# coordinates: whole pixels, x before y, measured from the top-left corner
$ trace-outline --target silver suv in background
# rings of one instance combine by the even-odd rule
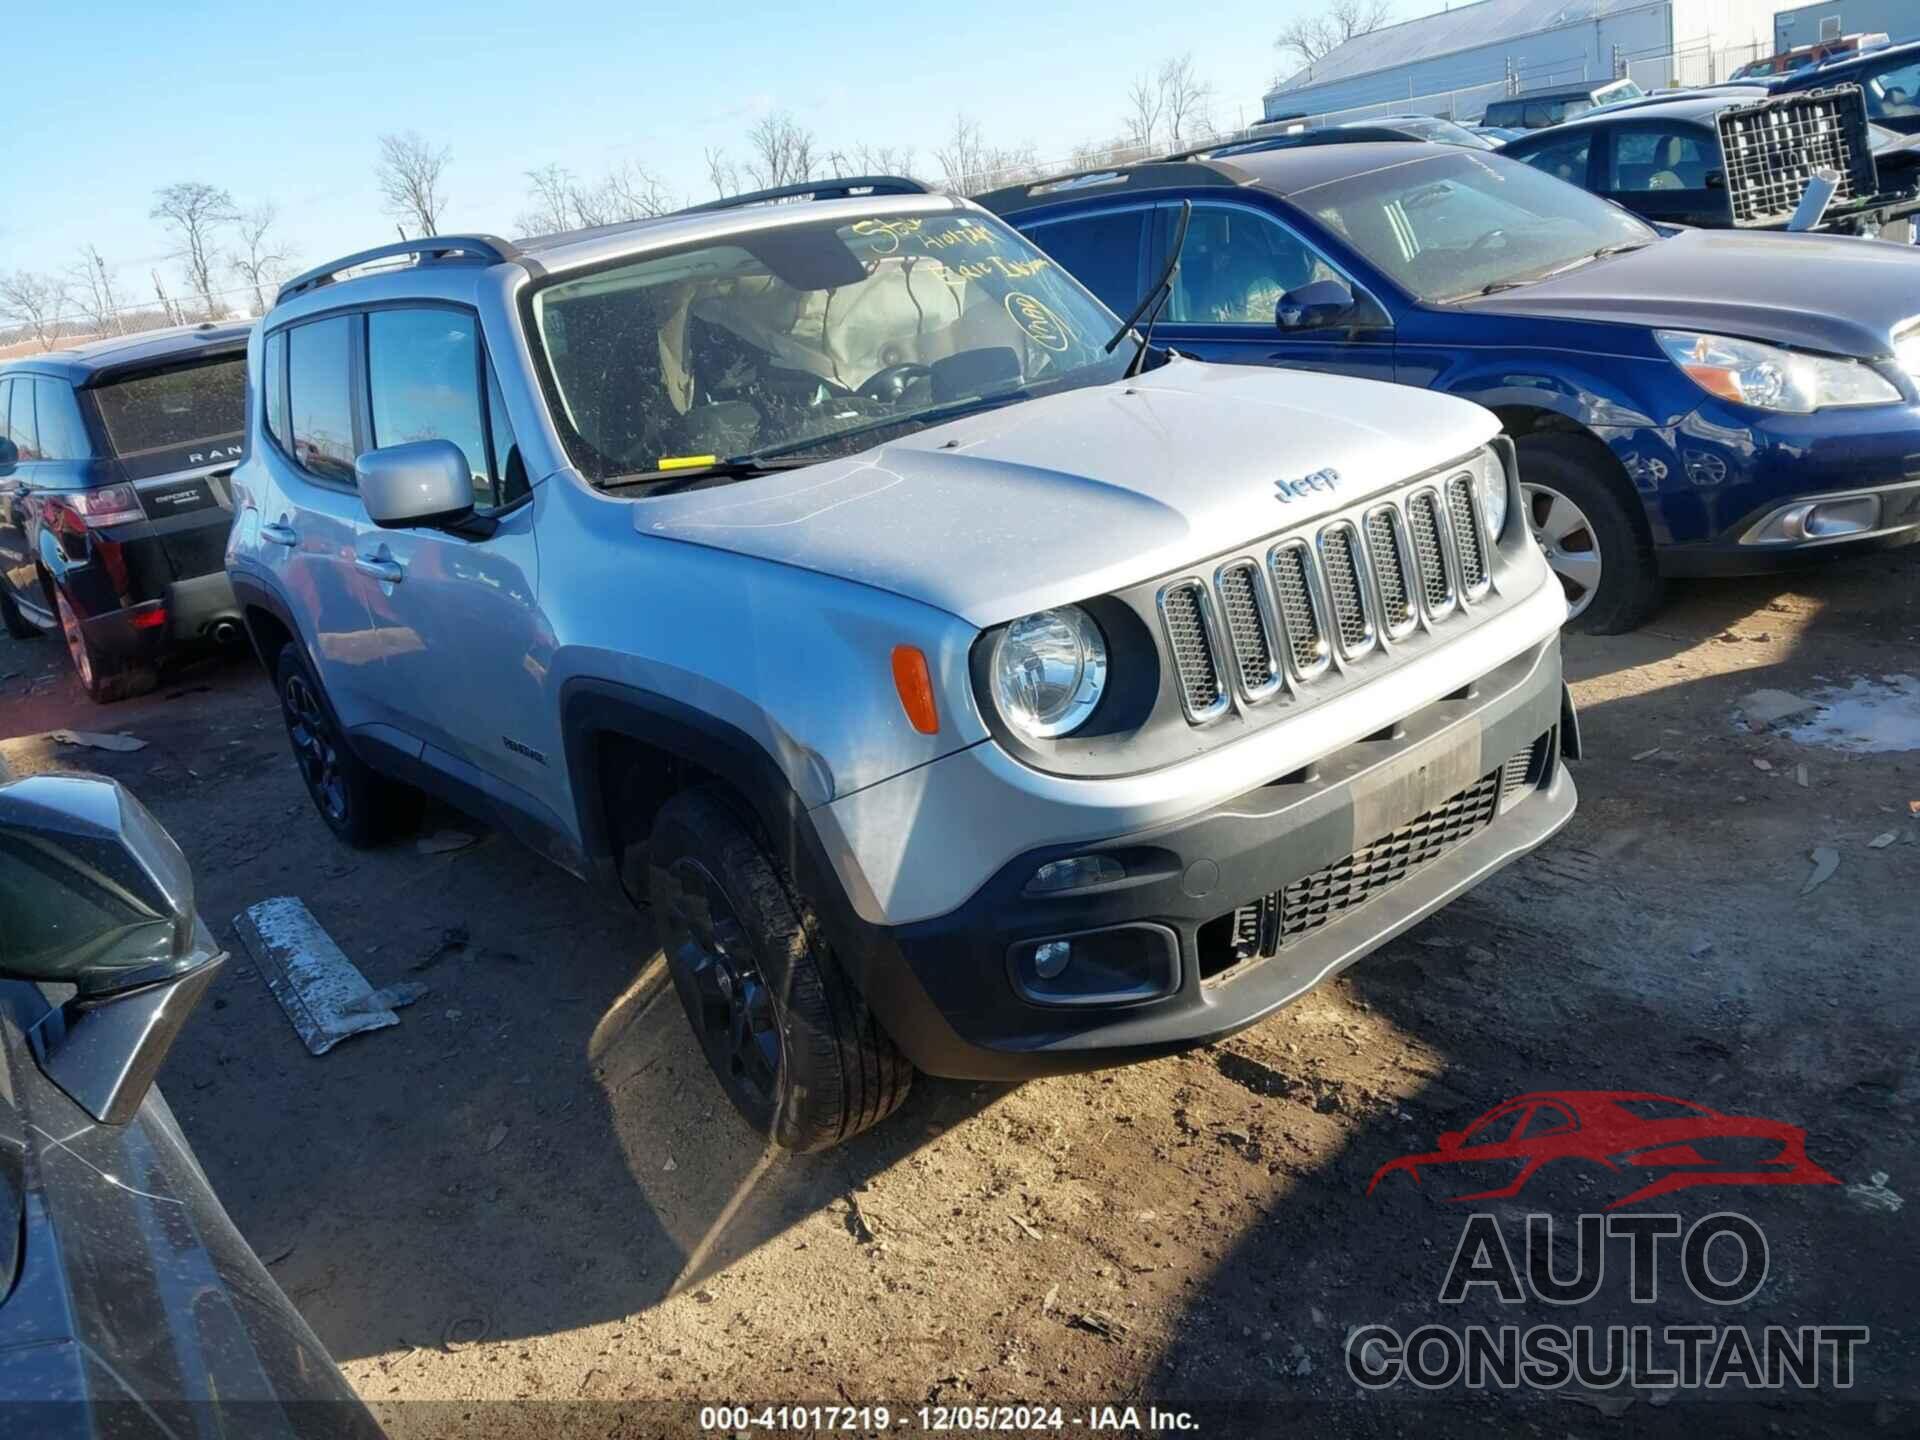
[[[562,867],[648,902],[675,985],[724,1090],[756,1128],[789,1149],[835,1144],[897,1106],[913,1072],[1009,1079],[1136,1059],[1217,1038],[1262,1018],[1554,833],[1575,806],[1562,755],[1578,749],[1557,648],[1566,603],[1517,512],[1513,453],[1490,412],[1457,399],[1349,378],[1206,365],[1151,348],[1028,241],[972,203],[871,177],[761,194],[656,220],[519,242],[447,236],[349,256],[286,285],[248,353],[253,404],[227,564],[251,634],[278,687],[295,757],[324,819],[345,842],[368,845],[408,825],[427,791],[509,828]]]

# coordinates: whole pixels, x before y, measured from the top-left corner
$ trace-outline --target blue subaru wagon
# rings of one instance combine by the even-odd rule
[[[1526,517],[1562,581],[1575,625],[1604,633],[1634,628],[1657,609],[1664,576],[1759,572],[1806,557],[1911,543],[1920,537],[1920,252],[1885,242],[1822,235],[1693,230],[1654,225],[1535,168],[1497,154],[1411,141],[1242,148],[1013,187],[980,197],[1124,315],[1161,273],[1183,201],[1192,205],[1177,272],[1154,329],[1154,340],[1205,359],[1336,371],[1447,391],[1494,409],[1518,444]]]

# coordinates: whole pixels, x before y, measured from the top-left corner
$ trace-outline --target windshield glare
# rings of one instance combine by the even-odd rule
[[[882,432],[934,423],[975,401],[1115,380],[1131,360],[1132,345],[1102,353],[1119,321],[1018,233],[979,213],[924,215],[878,213],[864,218],[774,226],[549,284],[533,296],[534,334],[551,379],[560,431],[578,468],[594,480],[793,451],[831,455],[866,447]]]
[[[1624,210],[1530,166],[1494,153],[1454,151],[1335,181],[1296,194],[1293,199],[1415,296],[1432,302],[1457,299],[1511,283],[1523,283],[1585,259],[1604,248],[1644,244],[1658,238],[1657,232]]]

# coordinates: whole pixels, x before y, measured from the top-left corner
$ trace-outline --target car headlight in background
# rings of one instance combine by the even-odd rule
[[[1871,367],[1855,360],[1808,355],[1750,341],[1693,332],[1656,331],[1656,339],[1669,356],[1700,388],[1720,398],[1765,410],[1805,414],[1821,409],[1896,403],[1902,398],[1895,386]]]
[[[1473,488],[1490,541],[1497,542],[1504,532],[1509,510],[1508,480],[1505,468],[1498,455],[1489,450],[1481,453],[1473,471]]]
[[[1104,689],[1108,662],[1106,643],[1096,623],[1076,606],[1065,606],[1029,615],[1009,624],[995,642],[990,664],[993,697],[1002,716],[1012,728],[1030,739],[1054,738],[1072,732],[1092,713]]]

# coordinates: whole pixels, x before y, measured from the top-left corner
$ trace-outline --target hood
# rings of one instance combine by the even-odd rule
[[[1920,314],[1920,248],[1848,237],[1771,231],[1687,230],[1641,249],[1587,265],[1566,274],[1448,307],[1463,311],[1708,331],[1864,359],[1892,354],[1891,333]]]
[[[1082,600],[1156,577],[1337,509],[1469,453],[1498,432],[1492,413],[1459,399],[1380,382],[1309,373],[1176,360],[1133,381],[1075,390],[952,421],[850,457],[732,484],[633,502],[633,522],[638,532],[743,553],[871,585],[937,606],[982,628],[1050,606]],[[1336,470],[1338,483],[1310,485],[1283,502],[1276,485]]]

